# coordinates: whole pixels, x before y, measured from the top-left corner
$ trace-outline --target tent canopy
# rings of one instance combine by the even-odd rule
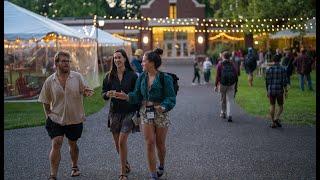
[[[85,38],[84,35],[65,25],[59,23],[55,21],[32,12],[7,1],[4,1],[4,38],[8,40],[14,40],[18,38],[22,39],[26,39],[37,38],[37,39],[42,38],[49,33],[55,33],[59,35],[69,36],[79,38]]]
[[[98,28],[98,43],[111,45],[118,46],[124,45],[127,42],[123,40],[113,36],[109,33]],[[89,38],[96,38],[96,27],[92,26],[69,26],[71,27],[84,35]]]
[[[274,34],[270,34],[270,38],[272,39],[285,38],[292,38],[296,37],[300,35],[300,32],[294,32],[288,29],[280,31]],[[316,37],[316,19],[314,18],[307,21],[306,26],[305,34],[301,34],[305,37]]]
[[[272,34],[270,36],[271,39],[286,38],[293,38],[298,36],[301,34],[298,32],[293,32],[289,30],[284,30],[280,31],[276,32],[278,33]]]

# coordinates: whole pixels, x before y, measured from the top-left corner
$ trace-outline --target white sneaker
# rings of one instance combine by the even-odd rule
[[[192,83],[193,86],[197,85],[195,84],[197,83]]]

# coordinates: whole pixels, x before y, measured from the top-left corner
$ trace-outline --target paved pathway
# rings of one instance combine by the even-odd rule
[[[233,124],[219,118],[218,94],[212,91],[212,85],[191,86],[192,70],[192,65],[166,65],[164,69],[178,74],[181,78],[180,83],[181,89],[178,94],[176,107],[171,112],[172,125],[169,130],[167,145],[167,160],[166,165],[167,173],[167,179],[187,180],[238,179],[316,179],[316,132],[314,127],[285,125],[283,129],[272,129],[268,127],[269,122],[264,119],[253,117],[246,114],[236,105]],[[112,142],[112,135],[106,128],[107,106],[99,112],[88,117],[84,127],[82,138],[79,140],[80,152],[79,166],[82,172],[80,177],[73,178],[69,177],[70,171],[70,157],[68,151],[67,141],[65,140],[62,150],[62,159],[60,165],[58,179],[89,180],[105,180],[118,179],[119,160]],[[28,128],[4,131],[4,179],[9,180],[30,179],[34,180],[47,179],[49,167],[48,155],[50,148],[50,141],[43,127]],[[147,179],[146,159],[142,134],[136,133],[129,136],[129,161],[133,169],[129,177],[138,180]]]

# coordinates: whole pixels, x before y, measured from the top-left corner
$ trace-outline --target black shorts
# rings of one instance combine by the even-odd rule
[[[275,96],[271,96],[270,94],[269,99],[271,105],[275,105],[275,104],[277,100],[278,105],[283,105],[284,103],[283,94],[281,95]]]
[[[69,140],[74,141],[78,140],[81,136],[83,128],[83,123],[70,125],[61,126],[61,125],[54,122],[48,117],[46,121],[46,123],[45,127],[51,139],[52,139],[57,136],[62,136],[66,135],[66,136]]]

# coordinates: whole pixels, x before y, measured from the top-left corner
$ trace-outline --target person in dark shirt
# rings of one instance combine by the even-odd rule
[[[266,82],[267,96],[269,97],[270,105],[270,115],[272,122],[273,123],[269,126],[272,128],[278,127],[282,127],[282,126],[279,119],[281,114],[283,110],[284,96],[287,97],[287,91],[288,93],[287,86],[287,74],[285,68],[281,66],[280,65],[281,56],[276,54],[273,58],[274,64],[267,70],[266,75]],[[277,113],[275,117],[275,102],[277,101],[279,108]]]
[[[282,57],[281,64],[284,68],[285,67],[287,74],[288,81],[288,85],[292,84],[291,83],[290,78],[291,80],[291,75],[293,74],[293,70],[294,66],[293,65],[293,60],[294,62],[293,56],[288,48],[287,50],[286,48],[284,57]]]
[[[162,61],[158,51],[149,51],[144,54],[142,64],[144,72],[138,78],[134,91],[129,93],[117,93],[117,98],[126,100],[130,103],[137,103],[142,102],[142,106],[140,110],[141,116],[141,122],[143,129],[147,155],[148,167],[150,175],[150,179],[157,180],[161,177],[165,177],[165,171],[164,169],[166,153],[166,140],[168,129],[171,123],[168,112],[173,109],[176,103],[176,95],[174,89],[173,79],[169,74],[159,71]],[[159,161],[159,166],[156,168],[157,158]],[[158,153],[158,159],[156,156],[156,148]],[[162,75],[162,80],[160,79]]]
[[[127,54],[123,49],[115,50],[113,57],[111,69],[106,75],[103,81],[102,93],[102,97],[106,100],[111,99],[108,118],[108,126],[112,133],[116,149],[120,156],[121,173],[119,179],[127,179],[127,175],[130,171],[130,166],[127,160],[127,141],[130,131],[135,132],[139,132],[139,125],[133,122],[133,118],[139,106],[135,104],[130,104],[124,100],[116,99],[115,96],[116,92],[123,92],[128,93],[134,90],[135,85],[137,78],[137,76],[130,66]]]
[[[257,62],[258,58],[252,47],[249,47],[248,49],[248,53],[245,58],[244,64],[245,70],[248,75],[248,83],[251,88],[253,85],[253,73],[257,66]]]
[[[196,58],[194,61],[193,67],[194,69],[194,76],[192,81],[192,85],[197,85],[194,83],[196,79],[196,77],[199,85],[200,83],[200,72],[199,74],[200,70],[200,66],[198,61],[197,60]]]
[[[303,92],[304,90],[304,78],[306,77],[308,84],[308,86],[310,91],[313,91],[312,82],[310,74],[312,70],[312,65],[313,63],[311,58],[306,55],[306,50],[302,48],[301,50],[301,54],[295,59],[293,63],[296,68],[297,73],[299,74],[300,84],[300,88]]]

